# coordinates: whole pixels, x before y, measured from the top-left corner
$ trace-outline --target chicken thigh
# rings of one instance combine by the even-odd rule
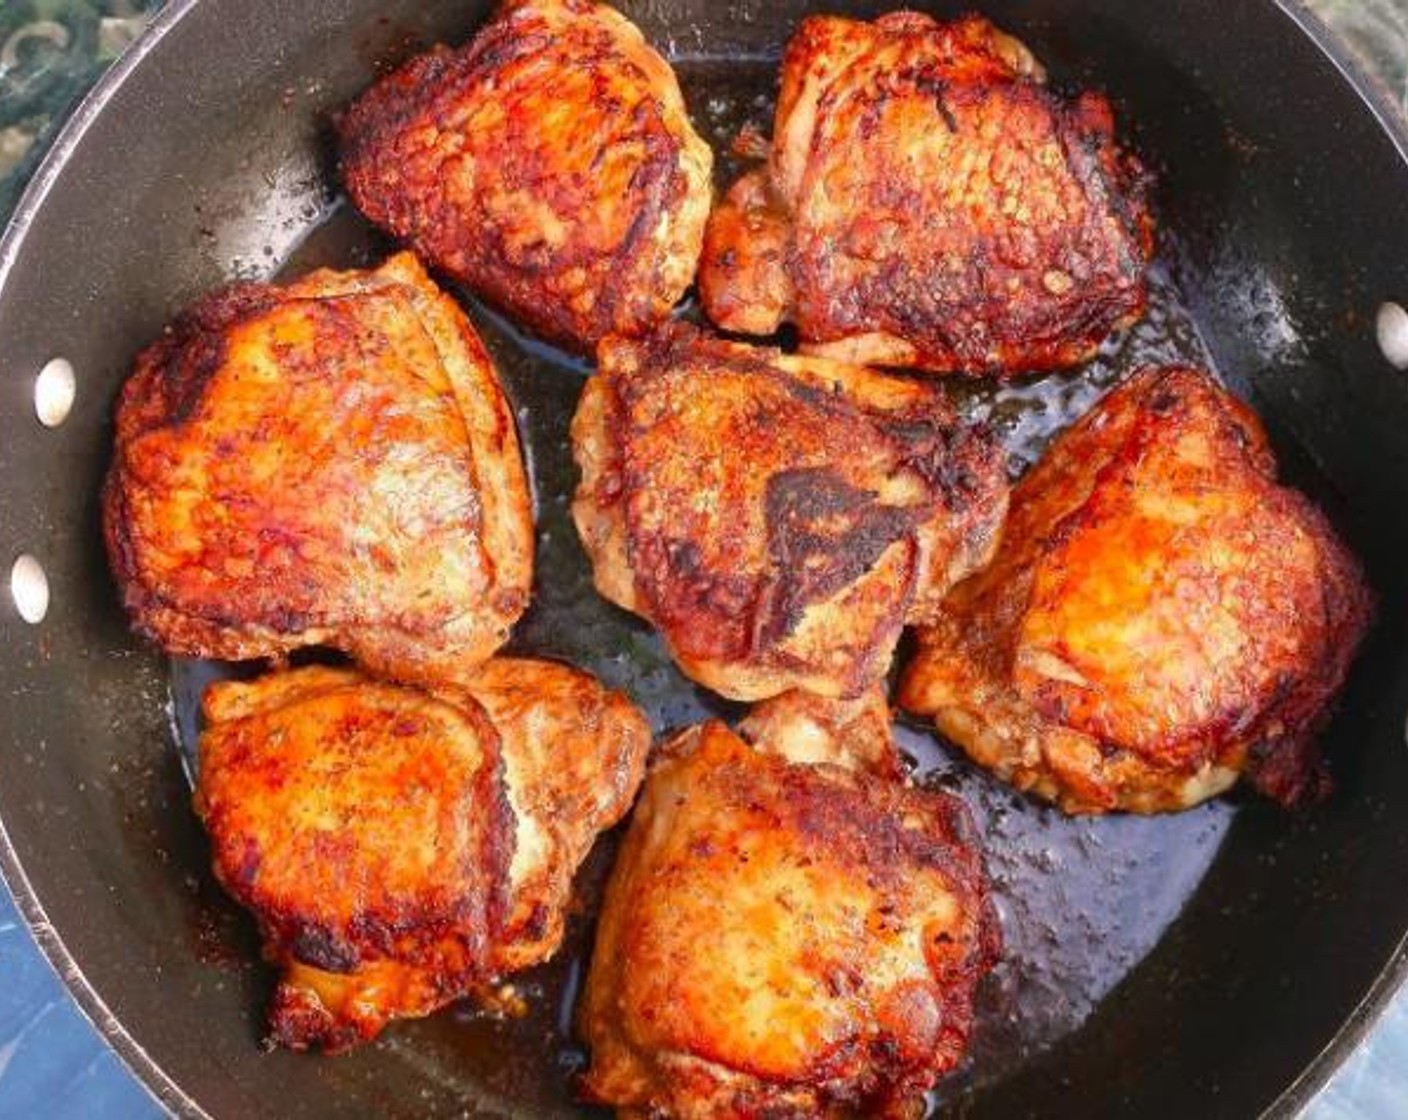
[[[974,988],[996,961],[1000,933],[966,808],[949,794],[917,790],[866,772],[867,751],[832,743],[822,752],[849,765],[792,761],[771,751],[797,739],[778,725],[785,713],[774,710],[758,746],[750,746],[717,722],[683,732],[657,753],[607,889],[578,1023],[592,1056],[582,1087],[591,1100],[615,1106],[624,1117],[916,1116],[922,1092],[961,1059],[972,1023]],[[812,712],[808,736],[848,721]]]
[[[1144,171],[1115,141],[1113,113],[1105,98],[1089,92],[1069,101],[1047,89],[1042,71],[1025,47],[977,16],[943,24],[915,12],[896,12],[869,23],[825,15],[805,19],[787,47],[769,162],[738,181],[708,223],[699,283],[705,311],[724,330],[769,335],[785,322],[795,323],[806,351],[855,362],[982,374],[1007,374],[1071,366],[1087,359],[1112,330],[1135,321],[1143,311],[1152,238]]]
[[[599,833],[627,811],[641,780],[651,733],[634,706],[581,672],[546,662],[495,658],[466,684],[430,693],[371,680],[355,670],[307,667],[243,683],[217,683],[206,693],[196,803],[211,838],[217,878],[257,918],[269,960],[284,969],[270,1013],[271,1036],[280,1045],[337,1052],[375,1036],[391,1019],[420,1016],[552,955],[560,942],[573,874]]]
[[[1075,813],[1171,811],[1187,807],[1227,789],[1244,772],[1256,789],[1285,804],[1316,795],[1325,779],[1311,735],[1339,687],[1371,615],[1371,599],[1358,565],[1320,512],[1304,496],[1276,484],[1274,460],[1256,416],[1199,370],[1147,369],[1108,395],[1053,446],[1013,493],[1011,514],[992,566],[956,588],[920,637],[920,649],[901,683],[900,702],[909,711],[933,717],[941,731],[996,774]]]
[[[623,694],[609,691],[587,673],[553,662],[501,656],[489,660],[464,685],[481,705],[500,736],[504,787],[515,822],[513,852],[508,871],[508,897],[491,957],[497,974],[520,970],[548,958],[559,946],[574,872],[590,850],[598,834],[618,822],[631,806],[641,783],[652,733],[647,720]]]
[[[1000,450],[984,432],[964,427],[938,387],[881,375],[856,367],[713,339],[683,324],[671,324],[644,341],[606,340],[599,353],[599,372],[584,389],[571,432],[582,476],[573,513],[602,595],[657,625],[685,674],[735,700],[762,699],[799,687],[828,696],[854,696],[885,674],[903,625],[927,617],[948,586],[987,560],[1006,508],[1006,481]]]
[[[898,781],[905,777],[905,770],[892,735],[893,715],[881,683],[874,684],[857,697],[846,699],[826,699],[798,689],[755,705],[738,727],[739,736],[762,751],[795,763],[826,763]]]
[[[415,680],[473,668],[501,645],[530,599],[533,547],[530,499],[512,413],[478,336],[457,306],[434,286],[413,256],[403,253],[373,272],[316,272],[288,286],[242,284],[201,301],[140,357],[117,406],[115,455],[104,493],[105,529],[112,565],[135,627],[171,653],[231,660],[281,656],[298,647],[326,644],[347,651],[374,672]]]
[[[509,0],[466,47],[437,48],[382,80],[352,105],[339,122],[342,174],[353,201],[372,221],[411,243],[432,265],[461,280],[550,340],[587,352],[607,333],[638,334],[667,314],[694,279],[711,198],[712,152],[692,128],[674,72],[626,18],[594,0]]]

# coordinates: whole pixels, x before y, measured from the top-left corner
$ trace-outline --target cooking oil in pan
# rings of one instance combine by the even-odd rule
[[[979,827],[1004,930],[1004,958],[981,992],[978,1023],[969,1060],[933,1097],[936,1102],[979,1089],[1079,1027],[1108,992],[1150,951],[1196,889],[1231,823],[1236,803],[1223,800],[1175,816],[1073,819],[1016,794],[979,771],[917,724],[900,723],[896,734],[921,783],[953,791],[969,803]],[[466,295],[464,300],[493,354],[516,410],[534,490],[538,551],[534,604],[515,632],[512,650],[569,660],[630,694],[650,716],[658,733],[712,716],[734,719],[740,710],[692,685],[674,668],[660,640],[647,626],[599,598],[570,518],[570,499],[577,480],[569,442],[569,423],[589,365],[526,337],[501,316]],[[572,1012],[590,957],[592,923],[618,839],[604,836],[580,873],[565,945],[553,961],[513,979],[529,1010],[522,1018],[488,1014],[466,1005],[423,1021],[397,1025],[376,1044],[404,1054],[430,1077],[475,1086],[533,1112],[554,1115],[574,1111],[573,1084],[587,1057],[573,1040]],[[1213,366],[1167,267],[1154,267],[1149,315],[1079,372],[1001,384],[958,378],[949,384],[966,417],[989,424],[1003,439],[1014,478],[1034,462],[1048,441],[1119,381],[1148,363]],[[725,186],[741,165],[729,146],[745,124],[764,131],[771,117],[772,65],[751,71],[685,63],[680,74],[700,128],[719,154],[719,186]],[[316,266],[358,267],[373,264],[392,247],[343,205],[309,232],[282,270],[290,277]],[[212,663],[175,660],[172,665],[173,723],[188,773],[194,773],[199,696],[206,683],[235,669]]]

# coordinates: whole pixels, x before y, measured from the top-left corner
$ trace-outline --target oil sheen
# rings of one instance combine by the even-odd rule
[[[967,764],[962,755],[917,724],[901,723],[896,733],[919,782],[955,792],[969,803],[979,827],[1004,929],[1004,959],[981,991],[978,1025],[968,1061],[930,1097],[933,1108],[981,1089],[1080,1026],[1102,1000],[1151,950],[1197,888],[1232,821],[1236,802],[1221,800],[1175,816],[1074,819],[1024,798]],[[511,650],[571,661],[631,695],[662,733],[710,717],[737,718],[739,710],[693,685],[675,670],[661,641],[647,626],[597,597],[569,513],[577,478],[569,443],[569,423],[590,365],[527,337],[501,316],[461,291],[514,403],[534,491],[538,552],[533,605],[515,632]],[[601,839],[580,874],[566,941],[554,960],[512,980],[530,1010],[517,1019],[460,1006],[427,1020],[393,1026],[378,1042],[446,1086],[465,1085],[467,1098],[497,1097],[517,1112],[557,1115],[576,1111],[572,1082],[587,1060],[572,1034],[573,1007],[590,957],[592,922],[619,836]],[[1097,358],[1079,371],[1002,384],[956,378],[950,390],[967,418],[990,426],[1003,440],[1014,479],[1033,463],[1051,438],[1121,380],[1149,363],[1213,366],[1167,264],[1177,255],[1168,245],[1152,273],[1149,312],[1139,325],[1108,343]],[[775,62],[728,65],[681,60],[677,66],[697,124],[718,153],[717,184],[724,188],[743,164],[731,144],[745,126],[765,135],[771,121]],[[392,247],[341,203],[320,214],[276,275],[291,277],[316,266],[359,267],[373,264]],[[176,659],[171,665],[172,729],[189,775],[194,773],[200,692],[210,680],[252,669]],[[688,302],[680,314],[698,314]]]

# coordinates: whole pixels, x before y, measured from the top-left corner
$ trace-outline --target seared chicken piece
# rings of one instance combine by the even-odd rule
[[[637,1117],[917,1115],[922,1092],[961,1059],[972,1024],[974,987],[996,961],[1000,932],[966,808],[950,795],[919,790],[854,769],[790,761],[743,742],[718,722],[680,734],[657,753],[608,886],[578,1024],[593,1057],[582,1087],[589,1098]],[[857,762],[856,753],[840,743],[826,753]]]
[[[512,414],[483,346],[462,311],[432,284],[414,257],[403,253],[373,272],[316,272],[291,285],[241,284],[201,301],[140,357],[117,405],[115,454],[104,495],[105,530],[112,565],[135,628],[174,654],[232,660],[280,656],[301,646],[328,645],[347,651],[374,672],[418,680],[471,669],[501,645],[530,600],[533,542],[530,500]]]
[[[934,718],[941,731],[1001,777],[1077,813],[1179,811],[1227,789],[1244,772],[1258,790],[1286,804],[1319,794],[1326,780],[1311,736],[1340,684],[1371,615],[1372,600],[1357,564],[1321,513],[1303,496],[1276,484],[1274,458],[1256,416],[1199,370],[1148,369],[1111,393],[1054,444],[1014,492],[1011,514],[994,564],[953,591],[934,623],[920,632],[920,650],[901,684],[901,706]]]
[[[597,835],[625,814],[641,781],[650,728],[633,706],[583,673],[546,662],[497,658],[465,686],[428,693],[371,680],[354,670],[313,667],[274,674],[250,683],[216,683],[206,694],[196,806],[211,836],[216,876],[230,893],[257,916],[268,959],[285,969],[270,1014],[271,1038],[283,1046],[340,1051],[375,1036],[391,1019],[422,1016],[501,977],[550,957],[560,942],[572,876]]]
[[[860,363],[999,374],[1067,367],[1089,358],[1107,335],[1142,315],[1152,238],[1144,171],[1116,144],[1112,110],[1103,96],[1087,93],[1068,101],[1047,89],[1041,69],[1024,46],[976,16],[944,24],[916,12],[896,12],[869,23],[825,15],[803,20],[785,55],[770,161],[737,182],[709,222],[699,280],[705,311],[728,331],[771,335],[783,322],[795,322],[806,351]]]
[[[353,201],[372,221],[408,241],[433,265],[464,282],[543,335],[586,353],[607,333],[638,334],[667,314],[694,279],[711,198],[712,152],[692,128],[674,72],[630,22],[611,8],[586,0],[510,0],[467,46],[424,54],[371,88],[339,120],[342,174]]]
[[[892,736],[892,713],[881,684],[875,684],[854,699],[826,699],[798,689],[756,705],[739,726],[739,735],[760,750],[795,763],[807,764],[826,763],[899,781],[906,775]]]
[[[659,627],[685,674],[735,700],[762,699],[799,687],[826,696],[855,696],[886,673],[902,626],[930,615],[947,587],[988,559],[1006,506],[1006,480],[998,447],[986,434],[964,427],[938,387],[880,375],[857,367],[716,340],[682,324],[670,324],[643,341],[607,340],[599,351],[599,373],[584,388],[572,429],[575,454],[583,476],[572,510],[602,595]]]
[[[484,664],[464,686],[483,707],[501,739],[504,788],[516,822],[507,901],[492,955],[495,973],[518,971],[549,958],[559,945],[574,872],[588,854],[598,834],[618,822],[634,800],[642,780],[652,732],[647,721],[623,694],[608,691],[591,675],[559,664],[530,659],[497,657]]]

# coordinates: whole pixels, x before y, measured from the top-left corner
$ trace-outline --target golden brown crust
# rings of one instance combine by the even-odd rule
[[[914,12],[898,12],[868,23],[821,15],[804,20],[787,48],[766,188],[754,176],[733,190],[711,220],[699,281],[706,311],[722,328],[745,332],[772,330],[784,316],[795,323],[808,352],[859,362],[971,373],[1011,373],[1066,367],[1087,359],[1111,330],[1139,318],[1145,303],[1145,268],[1153,246],[1144,171],[1115,141],[1113,115],[1107,100],[1090,92],[1068,102],[1045,88],[1039,68],[1024,47],[977,16],[943,24]]]
[[[993,565],[952,591],[935,624],[921,632],[921,649],[902,682],[900,701],[908,710],[934,716],[940,728],[986,766],[1074,812],[1175,810],[1219,793],[1245,772],[1261,791],[1287,804],[1317,793],[1325,781],[1310,737],[1339,686],[1371,615],[1372,599],[1358,566],[1322,515],[1303,496],[1275,484],[1275,462],[1256,417],[1199,370],[1147,369],[1116,390],[1064,435],[1014,491],[1010,518]]]
[[[316,272],[288,286],[243,284],[202,300],[140,356],[118,402],[114,461],[104,491],[104,525],[112,566],[134,626],[171,653],[231,660],[279,656],[302,646],[324,644],[343,649],[377,672],[410,679],[435,678],[484,661],[501,644],[529,601],[533,540],[530,500],[512,414],[482,344],[459,308],[433,285],[413,256],[400,254],[372,272]]]
[[[496,657],[463,684],[483,706],[503,741],[505,792],[517,823],[514,857],[509,872],[509,903],[494,943],[494,971],[502,973],[520,970],[550,957],[560,943],[573,875],[599,834],[617,824],[628,810],[642,781],[652,735],[646,717],[621,693],[608,691],[592,676],[564,665],[533,659]]]
[[[270,1028],[277,1043],[300,1048],[316,1043],[334,1051],[375,1035],[390,1017],[425,1014],[482,978],[512,847],[512,822],[501,789],[498,737],[482,708],[466,697],[443,699],[368,680],[356,671],[307,668],[249,683],[216,684],[207,692],[196,805],[211,838],[216,875],[229,893],[256,915],[270,960],[305,965],[276,1001]],[[313,984],[296,982],[323,974],[338,988],[336,1000]]]
[[[666,315],[693,280],[710,201],[712,152],[693,130],[673,71],[619,12],[588,0],[519,0],[506,4],[469,44],[455,51],[441,48],[415,59],[365,93],[339,120],[342,174],[352,199],[369,218],[410,243],[437,267],[470,285],[545,336],[587,352],[608,333],[638,334]]]
[[[599,350],[599,373],[585,388],[573,426],[574,451],[583,474],[573,510],[602,594],[658,626],[686,674],[735,699],[760,699],[798,687],[829,696],[854,696],[885,673],[904,622],[925,617],[943,591],[989,556],[1005,508],[1006,486],[999,448],[985,434],[963,426],[938,387],[878,375],[864,369],[716,340],[682,324],[670,324],[643,341],[608,339]]]
[[[970,823],[960,801],[829,765],[799,765],[749,747],[719,723],[683,732],[657,755],[608,887],[578,1024],[593,1054],[583,1086],[588,1097],[635,1116],[782,1116],[899,1113],[959,1060],[971,1028],[973,989],[997,958],[999,932]]]
[[[208,689],[196,804],[211,838],[216,876],[258,919],[267,958],[285,969],[270,1012],[271,1037],[282,1046],[340,1051],[373,1037],[392,1019],[425,1015],[503,975],[548,958],[560,943],[573,875],[597,835],[623,815],[640,783],[650,737],[647,722],[626,700],[575,669],[538,661],[496,658],[464,685],[427,692],[372,681],[356,670],[310,667]]]

